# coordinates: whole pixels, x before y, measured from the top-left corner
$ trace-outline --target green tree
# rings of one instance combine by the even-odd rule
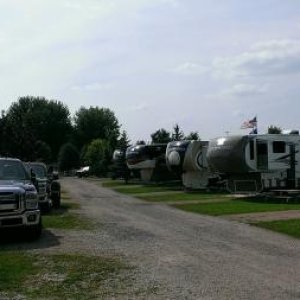
[[[198,132],[196,131],[194,132],[190,132],[187,136],[186,135],[184,139],[187,140],[200,140],[200,137]]]
[[[128,137],[127,132],[124,130],[123,130],[119,139],[117,145],[118,148],[124,151],[130,146],[130,141]]]
[[[5,112],[4,110],[1,111],[0,124],[0,155],[5,156],[6,156],[5,144],[4,139],[5,122],[6,121]]]
[[[68,139],[72,129],[70,115],[68,108],[65,105],[58,101],[52,100],[48,100],[42,97],[35,97],[28,96],[19,98],[19,100],[11,105],[6,114],[3,132],[3,148],[9,155],[18,157],[24,160],[35,160],[35,146],[38,141],[45,142],[51,149],[52,159],[56,160],[59,149],[64,142]]]
[[[166,130],[162,128],[160,129],[151,134],[152,143],[167,143],[171,141],[170,132],[166,131]]]
[[[90,144],[93,140],[98,139],[107,140],[113,148],[117,145],[118,138],[120,125],[113,111],[107,108],[92,107],[88,108],[81,107],[76,113],[74,118],[75,124],[75,140],[79,148],[81,148],[85,145]]]
[[[282,129],[279,127],[272,125],[271,124],[268,128],[268,134],[280,134],[282,133]]]
[[[40,161],[47,163],[50,163],[51,161],[51,157],[52,157],[51,153],[51,149],[49,145],[43,141],[37,141],[35,144],[35,160]]]
[[[79,153],[75,146],[74,145],[70,143],[63,144],[59,152],[58,159],[58,166],[61,171],[69,171],[71,170],[79,167]]]
[[[90,166],[91,173],[100,176],[106,175],[107,172],[109,168],[109,166],[111,162],[112,152],[113,152],[109,141],[102,139],[95,139],[88,145],[84,156],[85,163]]]
[[[130,175],[130,171],[127,165],[126,158],[126,151],[127,149],[130,145],[130,141],[128,137],[127,132],[123,130],[119,139],[116,151],[114,152],[113,163],[110,168],[112,173],[112,177],[113,179],[120,178],[124,178],[126,183],[128,182]]]
[[[174,141],[178,141],[183,140],[184,136],[184,135],[183,131],[180,128],[178,124],[175,124],[173,128],[172,139]]]

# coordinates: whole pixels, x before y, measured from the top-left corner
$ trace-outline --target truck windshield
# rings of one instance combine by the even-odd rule
[[[46,178],[47,176],[45,168],[41,165],[37,165],[31,164],[30,166],[33,171],[36,175],[37,178]]]
[[[28,179],[28,176],[25,170],[25,169],[20,161],[16,161],[0,160],[0,180],[24,180]]]

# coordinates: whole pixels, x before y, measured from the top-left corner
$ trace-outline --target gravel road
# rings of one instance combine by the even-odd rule
[[[127,299],[276,299],[300,299],[300,241],[286,236],[233,221],[185,212],[165,205],[148,203],[129,196],[125,196],[100,186],[91,181],[72,178],[65,178],[61,180],[63,187],[75,201],[81,204],[81,213],[93,219],[97,225],[97,230],[80,237],[73,234],[65,237],[61,243],[74,249],[101,255],[105,253],[119,255],[136,268],[136,285],[140,288],[145,288],[149,291],[142,296],[138,296],[129,287]]]

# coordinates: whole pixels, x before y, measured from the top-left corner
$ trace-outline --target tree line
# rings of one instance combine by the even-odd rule
[[[39,97],[26,96],[20,98],[9,107],[7,111],[2,110],[0,120],[0,156],[15,157],[25,161],[42,161],[49,164],[57,164],[60,170],[69,170],[77,168],[81,165],[91,165],[93,173],[100,175],[106,173],[109,168],[113,151],[117,148],[125,149],[130,145],[130,141],[125,130],[121,131],[121,126],[114,112],[108,108],[92,107],[87,108],[81,107],[76,111],[74,116],[72,116],[67,106],[61,102],[56,100],[49,100],[43,97]],[[162,128],[151,134],[152,143],[166,143],[172,140],[180,140],[185,138],[192,139],[199,139],[199,134],[196,132],[191,132],[189,136],[185,136],[179,126],[176,123],[172,133]]]
[[[89,164],[94,157],[95,148],[100,149],[105,157],[110,155],[113,148],[117,146],[120,133],[120,125],[113,111],[107,108],[92,107],[88,108],[82,107],[76,112],[74,117],[71,116],[69,108],[60,101],[52,100],[48,100],[43,97],[35,97],[27,96],[25,97],[20,97],[17,102],[12,103],[8,110],[1,112],[0,123],[0,152],[1,156],[16,157],[24,161],[42,161],[57,164],[61,170],[68,170],[79,167],[82,164]]]

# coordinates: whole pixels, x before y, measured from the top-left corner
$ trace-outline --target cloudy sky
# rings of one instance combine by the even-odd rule
[[[192,131],[198,131],[204,140],[226,133],[248,133],[239,129],[242,122],[257,115],[259,132],[265,132],[270,124],[286,128],[300,128],[300,0],[292,0],[141,0],[0,0],[0,108],[6,110],[18,97],[27,95],[40,96],[61,101],[69,107],[72,114],[82,106],[92,106],[107,107],[113,110],[132,141],[139,139],[149,140],[151,133],[160,128],[170,130],[177,122],[186,134]]]

